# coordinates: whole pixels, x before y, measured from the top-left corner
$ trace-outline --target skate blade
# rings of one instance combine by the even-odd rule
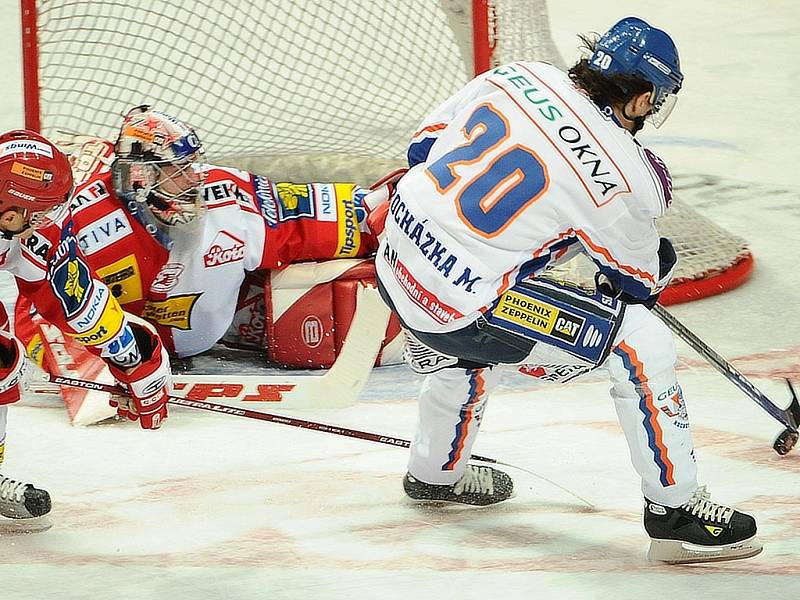
[[[513,491],[511,495],[507,498],[499,501],[488,504],[472,504],[455,500],[430,499],[420,498],[416,498],[406,495],[404,496],[405,502],[416,507],[443,510],[458,510],[465,509],[469,510],[484,509],[488,509],[503,504],[516,497],[516,491]]]
[[[51,528],[53,524],[48,515],[26,519],[6,519],[0,518],[0,536],[22,535],[32,533],[37,533],[45,531]]]
[[[758,555],[764,549],[761,543],[756,536],[736,543],[718,546],[704,546],[676,540],[662,540],[652,539],[648,553],[648,560],[655,562],[661,562],[671,564],[686,564],[725,561],[744,559]]]

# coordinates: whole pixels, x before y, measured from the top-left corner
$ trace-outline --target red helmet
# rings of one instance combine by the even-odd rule
[[[24,209],[31,213],[41,213],[63,203],[68,199],[73,187],[73,176],[67,157],[51,142],[38,133],[28,130],[14,130],[0,135],[0,212],[16,207]]]

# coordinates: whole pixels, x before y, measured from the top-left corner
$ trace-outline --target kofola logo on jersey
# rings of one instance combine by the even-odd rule
[[[208,250],[204,255],[204,264],[208,268],[243,260],[245,247],[244,242],[226,231],[222,230],[217,235]]]

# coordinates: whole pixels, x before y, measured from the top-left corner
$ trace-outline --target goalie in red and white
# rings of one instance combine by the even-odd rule
[[[116,142],[90,138],[70,156],[77,187],[69,202],[76,235],[86,259],[125,309],[154,323],[169,353],[182,358],[204,352],[223,338],[234,346],[268,349],[271,361],[296,367],[328,367],[334,362],[355,307],[355,292],[358,281],[374,281],[372,262],[366,260],[378,245],[366,222],[365,196],[370,192],[351,183],[298,184],[277,182],[253,173],[203,163],[204,148],[193,129],[175,118],[141,105],[126,114]],[[28,318],[27,306],[18,308],[18,320]],[[399,339],[399,327],[393,323],[391,337]]]

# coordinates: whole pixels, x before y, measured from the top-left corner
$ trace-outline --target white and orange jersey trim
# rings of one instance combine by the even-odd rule
[[[656,290],[659,276],[657,217],[664,213],[672,193],[669,174],[661,161],[574,87],[566,74],[545,63],[513,63],[482,74],[422,121],[409,149],[410,169],[398,184],[386,224],[386,237],[376,259],[379,277],[398,304],[400,315],[409,326],[424,331],[444,331],[463,327],[496,299],[498,292],[574,253],[578,247],[619,287],[633,297],[646,298]],[[444,323],[440,307],[449,307]]]

